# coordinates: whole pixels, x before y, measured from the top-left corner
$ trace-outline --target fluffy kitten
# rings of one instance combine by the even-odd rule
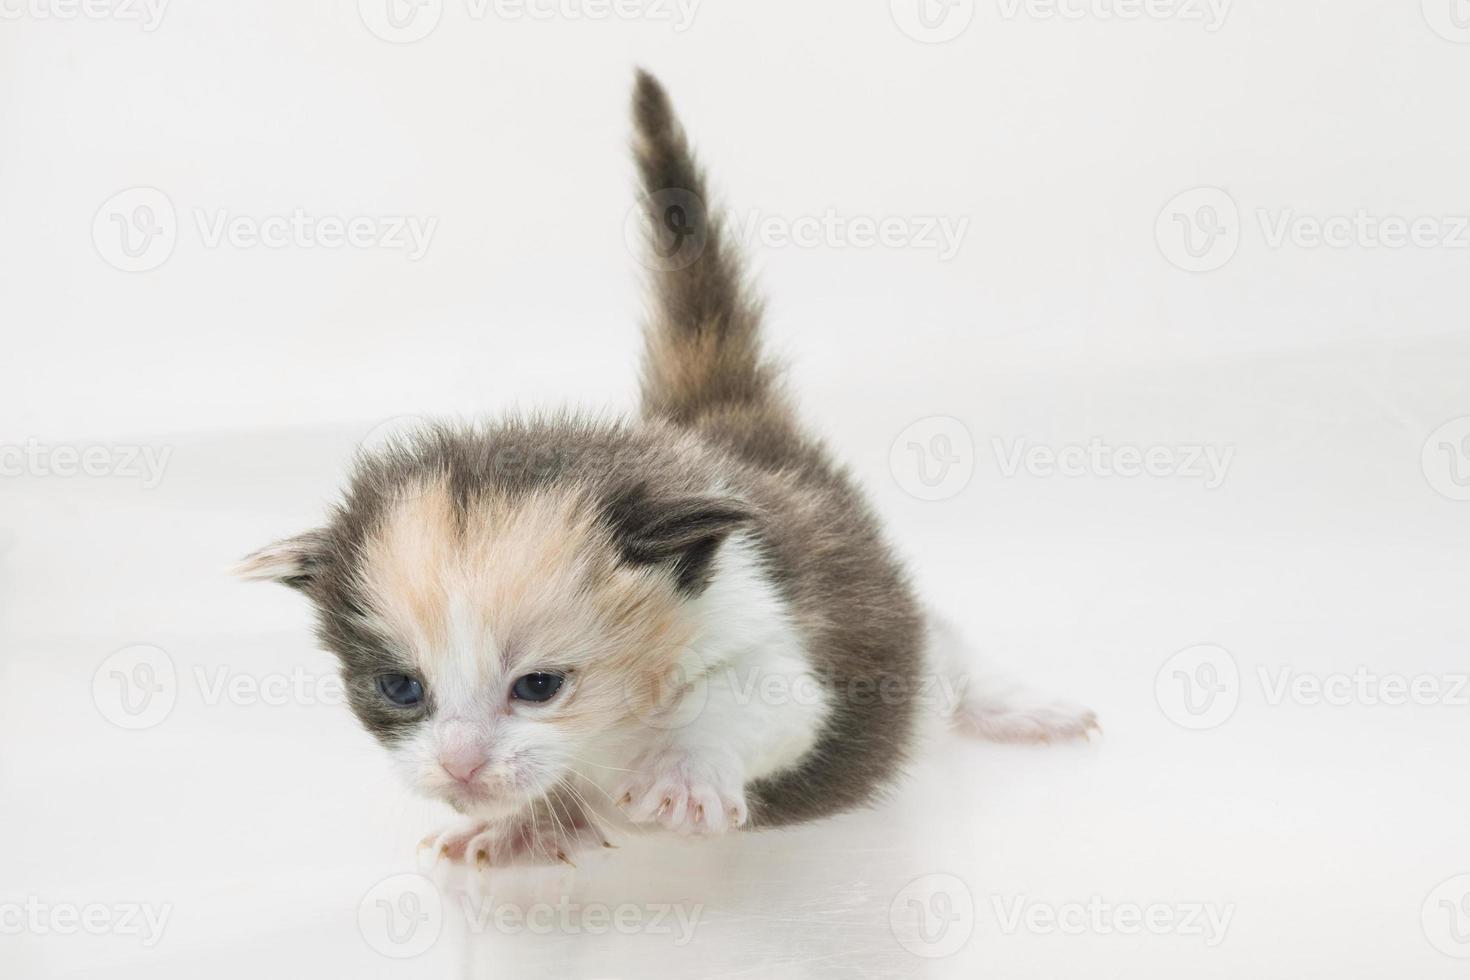
[[[324,527],[273,545],[247,558],[241,573],[297,587],[314,602],[320,640],[340,657],[352,708],[417,790],[444,800],[472,819],[434,841],[443,854],[495,864],[561,858],[579,845],[604,843],[607,826],[631,822],[698,834],[807,821],[871,802],[893,781],[914,746],[923,700],[944,701],[981,734],[1005,738],[1085,734],[1091,714],[1059,704],[1033,706],[934,683],[961,675],[926,665],[930,633],[906,576],[851,479],[793,417],[776,369],[760,350],[760,303],[752,296],[662,87],[640,71],[634,95],[635,155],[645,195],[654,279],[638,420],[612,423],[566,415],[514,419],[480,428],[435,428],[360,461],[344,498]]]

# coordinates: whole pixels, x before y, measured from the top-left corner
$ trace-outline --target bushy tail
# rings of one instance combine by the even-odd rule
[[[687,425],[718,411],[765,408],[774,397],[775,370],[763,360],[759,338],[761,307],[744,282],[740,259],[719,215],[710,207],[704,175],[694,161],[685,134],[659,81],[640,69],[633,96],[634,152],[642,184],[645,222],[649,232],[644,262],[652,269],[652,295],[642,375],[643,413]]]

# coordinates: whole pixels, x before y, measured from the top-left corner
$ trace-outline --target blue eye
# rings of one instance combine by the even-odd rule
[[[377,684],[380,691],[388,700],[398,706],[407,707],[417,705],[423,699],[423,687],[420,681],[405,674],[389,673],[377,676]]]
[[[550,700],[562,686],[564,679],[559,673],[538,672],[522,676],[513,684],[512,695],[516,699],[531,702],[544,702]]]

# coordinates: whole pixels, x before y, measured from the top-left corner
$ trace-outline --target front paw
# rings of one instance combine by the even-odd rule
[[[697,753],[675,747],[647,753],[634,762],[632,775],[621,783],[613,796],[629,818],[638,823],[655,823],[666,829],[683,834],[716,834],[745,824],[748,814],[745,797],[743,767],[733,754],[713,752]]]
[[[575,866],[570,856],[585,847],[601,842],[601,846],[611,847],[592,824],[585,820],[579,811],[562,807],[554,808],[538,807],[536,814],[499,822],[468,821],[426,837],[419,845],[420,854],[428,853],[431,865],[437,865],[441,861],[483,869],[560,863]]]

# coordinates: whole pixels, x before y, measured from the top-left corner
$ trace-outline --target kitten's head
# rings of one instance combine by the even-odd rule
[[[686,606],[704,588],[718,545],[750,516],[739,503],[713,495],[650,488],[647,482],[542,478],[516,485],[459,467],[441,457],[365,468],[328,526],[270,546],[248,557],[240,570],[245,577],[278,581],[303,591],[317,607],[319,637],[340,659],[350,705],[364,726],[386,746],[412,787],[469,813],[491,817],[509,813],[544,793],[611,742],[629,737],[674,693],[679,661],[698,628]]]

